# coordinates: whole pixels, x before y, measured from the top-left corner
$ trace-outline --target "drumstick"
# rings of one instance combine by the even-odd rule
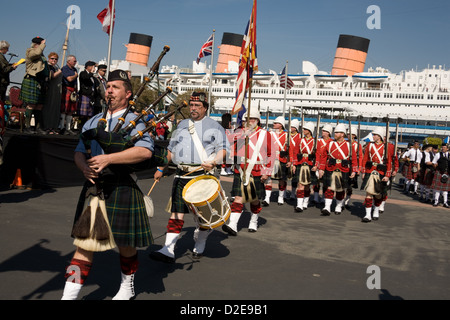
[[[159,180],[155,180],[152,186],[147,195],[149,196],[155,186],[158,181],[159,183]]]
[[[181,176],[183,177],[195,172],[196,172],[204,168],[200,166],[198,167],[194,170],[187,173]]]

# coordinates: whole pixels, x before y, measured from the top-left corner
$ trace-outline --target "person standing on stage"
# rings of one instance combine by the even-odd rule
[[[285,120],[281,115],[273,121],[273,131],[270,132],[272,145],[272,151],[275,156],[275,161],[272,174],[266,181],[264,185],[265,191],[265,197],[262,203],[265,206],[269,206],[272,189],[272,180],[278,180],[278,187],[279,191],[278,196],[278,205],[284,205],[284,196],[287,184],[287,169],[291,166],[291,161],[288,162],[287,155],[287,141],[288,133],[284,130],[285,124]]]
[[[292,158],[294,159],[294,164],[296,181],[298,181],[298,185],[296,190],[297,202],[295,209],[296,212],[301,212],[308,208],[309,199],[311,191],[311,186],[314,186],[318,184],[318,179],[316,175],[317,167],[316,150],[314,150],[314,142],[313,133],[315,128],[313,122],[306,122],[303,127],[303,137],[300,141],[298,152],[297,154],[292,154]]]
[[[318,139],[317,152],[319,154],[321,149],[330,141],[332,140],[333,127],[329,124],[327,124],[323,126],[322,131],[322,138]],[[321,182],[323,186],[322,178],[321,180],[320,178],[317,184],[313,186],[314,195],[313,198],[313,202],[316,206],[319,205],[320,201],[319,195]],[[322,189],[322,190],[324,194],[324,189]],[[322,203],[325,199],[321,199],[323,200]]]
[[[23,101],[26,106],[25,117],[26,133],[35,133],[44,134],[42,122],[42,111],[46,98],[50,71],[47,60],[44,55],[43,52],[46,46],[46,40],[40,37],[34,37],[32,41],[31,47],[26,50],[26,73],[22,82],[19,99]],[[35,132],[31,130],[31,120],[34,113],[35,127]]]
[[[206,115],[209,105],[205,93],[201,92],[193,92],[189,102],[190,114],[190,119],[184,119],[178,125],[170,140],[168,148],[168,162],[172,161],[177,167],[172,189],[171,202],[171,215],[168,221],[165,243],[161,249],[150,253],[150,258],[167,263],[175,263],[175,246],[183,227],[185,214],[189,214],[189,209],[182,197],[183,189],[190,180],[201,175],[208,174],[219,164],[223,163],[229,148],[228,140],[223,127],[217,122]],[[212,230],[198,227],[194,233],[195,244],[192,255],[194,259],[202,258],[207,238]],[[165,167],[159,167],[155,174],[155,179],[159,180],[162,176]]]
[[[448,198],[448,193],[450,189],[450,183],[449,179],[450,171],[450,158],[449,145],[443,144],[440,152],[433,157],[432,163],[436,170],[433,181],[431,187],[434,192],[434,199],[433,206],[437,206],[439,202],[439,199],[441,192],[443,197],[443,206],[449,209]]]
[[[10,83],[10,73],[16,69],[18,66],[11,63],[9,63],[5,56],[5,55],[9,50],[10,44],[6,41],[1,39],[0,44],[0,100],[4,102],[5,102],[7,89]]]
[[[72,123],[73,115],[77,110],[77,83],[78,73],[75,67],[77,63],[77,58],[73,55],[69,55],[67,58],[66,65],[61,68],[63,76],[62,81],[61,111],[60,122],[59,126],[60,134],[71,135],[76,135],[76,133],[72,131]]]
[[[328,141],[328,143],[321,149],[319,157],[319,179],[323,177],[325,202],[325,206],[321,211],[324,216],[330,215],[332,202],[335,194],[336,200],[335,214],[340,214],[342,211],[343,203],[345,195],[345,191],[348,187],[349,178],[355,177],[358,167],[356,157],[352,157],[350,163],[349,158],[350,143],[345,140],[347,130],[344,124],[338,124],[334,131],[334,140]]]
[[[81,71],[79,75],[79,82],[80,86],[79,91],[78,117],[81,122],[81,128],[85,122],[95,114],[94,112],[95,96],[96,95],[94,75],[96,64],[94,61],[87,61],[85,64],[85,70]]]
[[[260,200],[264,198],[264,184],[272,172],[271,164],[273,162],[271,150],[271,135],[264,129],[260,128],[260,112],[256,109],[250,109],[249,122],[236,130],[233,145],[230,147],[233,159],[235,159],[234,174],[231,195],[235,197],[231,207],[231,213],[227,224],[222,225],[222,229],[230,235],[236,236],[238,232],[237,226],[243,210],[245,201],[250,202],[250,206],[251,216],[248,228],[248,232],[256,232],[258,227],[258,219],[262,208]],[[243,193],[250,189],[249,194],[254,194],[254,197],[246,199]],[[247,113],[245,113],[242,118],[247,121]],[[248,144],[244,142],[248,139]]]
[[[393,163],[393,157],[395,156],[394,145],[388,143],[388,151],[385,156],[385,149],[386,145],[383,140],[385,139],[385,133],[381,127],[377,127],[372,133],[374,141],[368,144],[364,152],[362,164],[362,182],[361,189],[366,191],[366,196],[364,201],[366,214],[362,220],[362,222],[368,222],[379,219],[380,207],[384,197],[387,193],[392,173]],[[372,211],[372,206],[374,205],[373,214]],[[398,170],[398,165],[396,169]]]
[[[90,158],[81,139],[75,151],[75,163],[86,179],[79,201],[75,217],[74,227],[81,216],[88,188],[94,185],[94,180],[101,175],[107,214],[114,240],[118,247],[121,272],[121,283],[119,291],[112,299],[117,300],[130,300],[134,295],[134,276],[138,268],[138,260],[137,247],[146,247],[152,244],[153,240],[142,192],[129,172],[127,165],[139,163],[152,157],[154,149],[154,142],[147,133],[133,146],[120,152],[105,154],[95,139],[91,144],[91,156]],[[114,128],[127,106],[132,93],[131,83],[123,70],[115,70],[109,74],[106,92],[107,98],[110,102],[107,117],[107,128]],[[62,300],[76,300],[79,293],[92,267],[94,252],[77,247],[66,273],[66,282]],[[96,128],[102,114],[98,114],[86,122],[82,132]],[[141,120],[129,134],[134,135],[145,128],[145,124]],[[132,113],[128,113],[125,119],[126,123],[137,117]],[[78,270],[78,274],[74,274],[74,270]]]

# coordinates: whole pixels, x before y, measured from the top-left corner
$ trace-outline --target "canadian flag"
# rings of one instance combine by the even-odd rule
[[[101,11],[97,16],[98,20],[102,23],[102,30],[108,34],[109,36],[110,32],[111,22],[112,2],[114,0],[109,0],[109,4],[108,7]],[[114,9],[113,28],[114,26],[115,11]]]

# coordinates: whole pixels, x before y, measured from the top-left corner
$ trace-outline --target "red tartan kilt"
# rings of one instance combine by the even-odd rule
[[[441,182],[441,178],[442,174],[438,171],[436,171],[434,175],[433,181],[431,185],[431,188],[436,191],[450,191],[450,180],[445,183],[445,184]]]
[[[416,180],[418,176],[419,172],[420,171],[418,171],[414,173],[412,171],[413,166],[416,166],[417,168],[417,164],[415,165],[410,163],[406,169],[406,177],[408,180],[412,180],[412,179]]]
[[[70,101],[70,96],[73,91],[75,91],[75,88],[65,87],[63,86],[61,99],[62,97],[60,112],[63,113],[73,113],[77,112],[78,102],[74,102]]]

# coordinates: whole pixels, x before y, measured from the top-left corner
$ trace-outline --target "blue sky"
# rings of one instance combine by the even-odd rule
[[[273,0],[258,0],[257,31],[258,59],[261,72],[266,72],[270,69],[280,72],[287,61],[289,61],[289,73],[301,73],[302,61],[308,60],[316,64],[320,70],[331,72],[337,42],[340,34],[347,34],[364,37],[371,40],[365,68],[382,66],[394,72],[412,69],[422,69],[432,65],[450,67],[450,43],[448,34],[450,30],[450,1],[446,0],[317,0],[313,1]],[[154,36],[148,65],[153,63],[165,44],[172,49],[164,58],[162,64],[190,67],[195,59],[201,46],[215,28],[216,32],[215,64],[219,52],[218,48],[224,32],[243,33],[251,12],[253,0],[116,0],[116,22],[111,59],[125,59],[126,49],[124,45],[128,42],[130,33],[140,33]],[[70,32],[68,53],[76,55],[80,64],[88,60],[96,61],[107,57],[108,37],[101,29],[101,25],[96,16],[107,4],[109,0],[51,0],[23,0],[3,2],[0,17],[2,23],[1,38],[11,44],[10,51],[24,57],[26,48],[30,45],[32,38],[38,35],[48,40],[45,55],[52,51],[61,52],[66,30],[67,6],[78,5],[81,11],[81,29]],[[370,5],[377,5],[380,9],[380,29],[369,29],[366,22],[373,14],[365,12]],[[23,76],[24,65],[12,74],[12,79]]]

